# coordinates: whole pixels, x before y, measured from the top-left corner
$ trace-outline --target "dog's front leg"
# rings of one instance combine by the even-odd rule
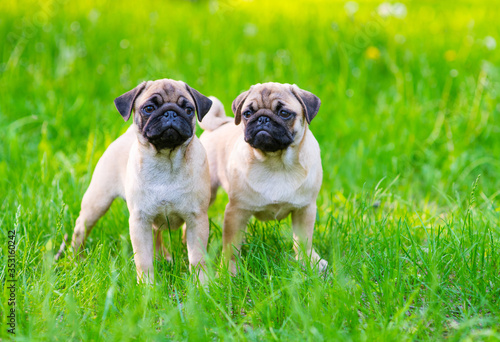
[[[205,255],[207,251],[207,247],[209,235],[209,224],[207,212],[201,212],[186,218],[186,241],[188,252],[188,257],[190,265],[190,271],[196,270],[201,284],[205,283],[207,279],[205,271],[203,269],[205,265]]]
[[[134,260],[136,265],[137,275],[137,281],[150,284],[154,283],[153,251],[152,219],[150,219],[143,213],[139,211],[131,211],[129,220],[130,234],[134,255]]]
[[[301,208],[292,212],[292,223],[294,235],[294,247],[296,254],[298,260],[305,258],[309,258],[312,266],[318,265],[318,267],[321,272],[325,271],[328,265],[328,262],[320,257],[313,248],[312,243],[316,213],[316,204],[314,203],[302,208]]]
[[[234,205],[233,205],[230,200],[226,207],[224,216],[223,237],[223,250],[224,260],[226,264],[229,263],[231,273],[235,275],[237,271],[234,256],[235,254],[239,254],[244,233],[246,229],[246,226],[252,214],[251,212],[241,209]]]

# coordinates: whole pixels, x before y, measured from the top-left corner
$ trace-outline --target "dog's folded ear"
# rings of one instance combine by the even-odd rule
[[[249,95],[251,88],[249,90],[242,93],[233,101],[232,106],[232,110],[234,114],[235,118],[235,124],[238,125],[241,121],[241,111],[243,104],[248,96]]]
[[[209,111],[212,105],[212,100],[211,100],[207,97],[199,92],[195,89],[191,87],[186,84],[186,87],[189,92],[193,98],[195,102],[196,109],[197,115],[198,120],[201,122],[203,118]]]
[[[146,82],[143,82],[137,86],[133,89],[116,98],[114,101],[114,103],[117,109],[122,116],[125,121],[128,121],[131,115],[133,108],[135,100],[144,89],[146,85]]]
[[[320,99],[312,93],[301,89],[297,85],[292,85],[291,90],[298,100],[302,106],[308,124],[310,124],[313,118],[315,117],[319,110],[321,103]]]

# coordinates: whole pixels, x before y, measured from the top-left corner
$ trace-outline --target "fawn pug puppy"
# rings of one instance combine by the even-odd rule
[[[161,229],[176,229],[186,222],[186,236],[190,269],[203,264],[209,233],[209,225],[207,213],[210,197],[210,181],[206,152],[195,134],[196,116],[200,122],[210,109],[212,101],[183,82],[166,79],[144,82],[114,100],[115,106],[126,122],[133,112],[133,123],[129,129],[109,146],[97,164],[90,184],[82,200],[80,215],[77,220],[72,239],[72,246],[76,252],[81,248],[94,225],[106,212],[116,197],[121,197],[126,200],[130,215],[129,220],[130,235],[133,248],[138,280],[150,283],[154,282],[153,263],[153,247],[158,255],[169,257],[162,240]],[[199,280],[204,281],[205,275],[201,271]]]
[[[274,83],[255,84],[235,99],[232,106],[235,117],[233,123],[231,118],[225,116],[224,109],[220,101],[214,98],[215,106],[200,125],[205,130],[200,139],[207,152],[211,178],[211,196],[213,201],[218,187],[222,186],[228,194],[229,200],[225,210],[223,230],[223,252],[227,260],[232,259],[233,253],[238,251],[248,221],[252,215],[261,220],[282,220],[291,213],[297,259],[305,255],[299,252],[299,247],[303,246],[307,258],[323,272],[329,264],[317,254],[312,246],[313,231],[316,214],[316,201],[322,182],[322,170],[319,145],[308,126],[319,110],[320,100],[317,96],[294,85]],[[236,273],[235,263],[231,261],[231,272]]]

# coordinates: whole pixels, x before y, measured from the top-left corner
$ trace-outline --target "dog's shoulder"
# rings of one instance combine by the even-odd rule
[[[305,134],[304,138],[300,145],[299,154],[299,160],[300,164],[309,169],[314,169],[312,168],[319,166],[321,169],[321,158],[320,147],[318,142],[311,131],[307,130]]]
[[[209,173],[208,164],[207,152],[204,146],[201,142],[200,139],[194,136],[188,147],[184,156],[184,161],[183,165],[185,172],[189,174],[197,179],[202,179],[202,181],[209,181],[210,177]]]

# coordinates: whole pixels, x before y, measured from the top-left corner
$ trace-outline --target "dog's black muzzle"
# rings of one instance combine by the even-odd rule
[[[293,134],[289,131],[285,122],[268,110],[259,110],[251,117],[247,123],[245,131],[245,141],[253,147],[261,150],[265,152],[275,152],[287,148],[294,140]]]
[[[183,109],[176,105],[170,103],[163,106],[158,110],[158,114],[152,114],[150,118],[147,121],[143,129],[143,134],[149,142],[155,146],[158,150],[163,149],[172,149],[182,144],[193,135],[193,131],[191,123],[192,117],[191,118],[186,115]]]

